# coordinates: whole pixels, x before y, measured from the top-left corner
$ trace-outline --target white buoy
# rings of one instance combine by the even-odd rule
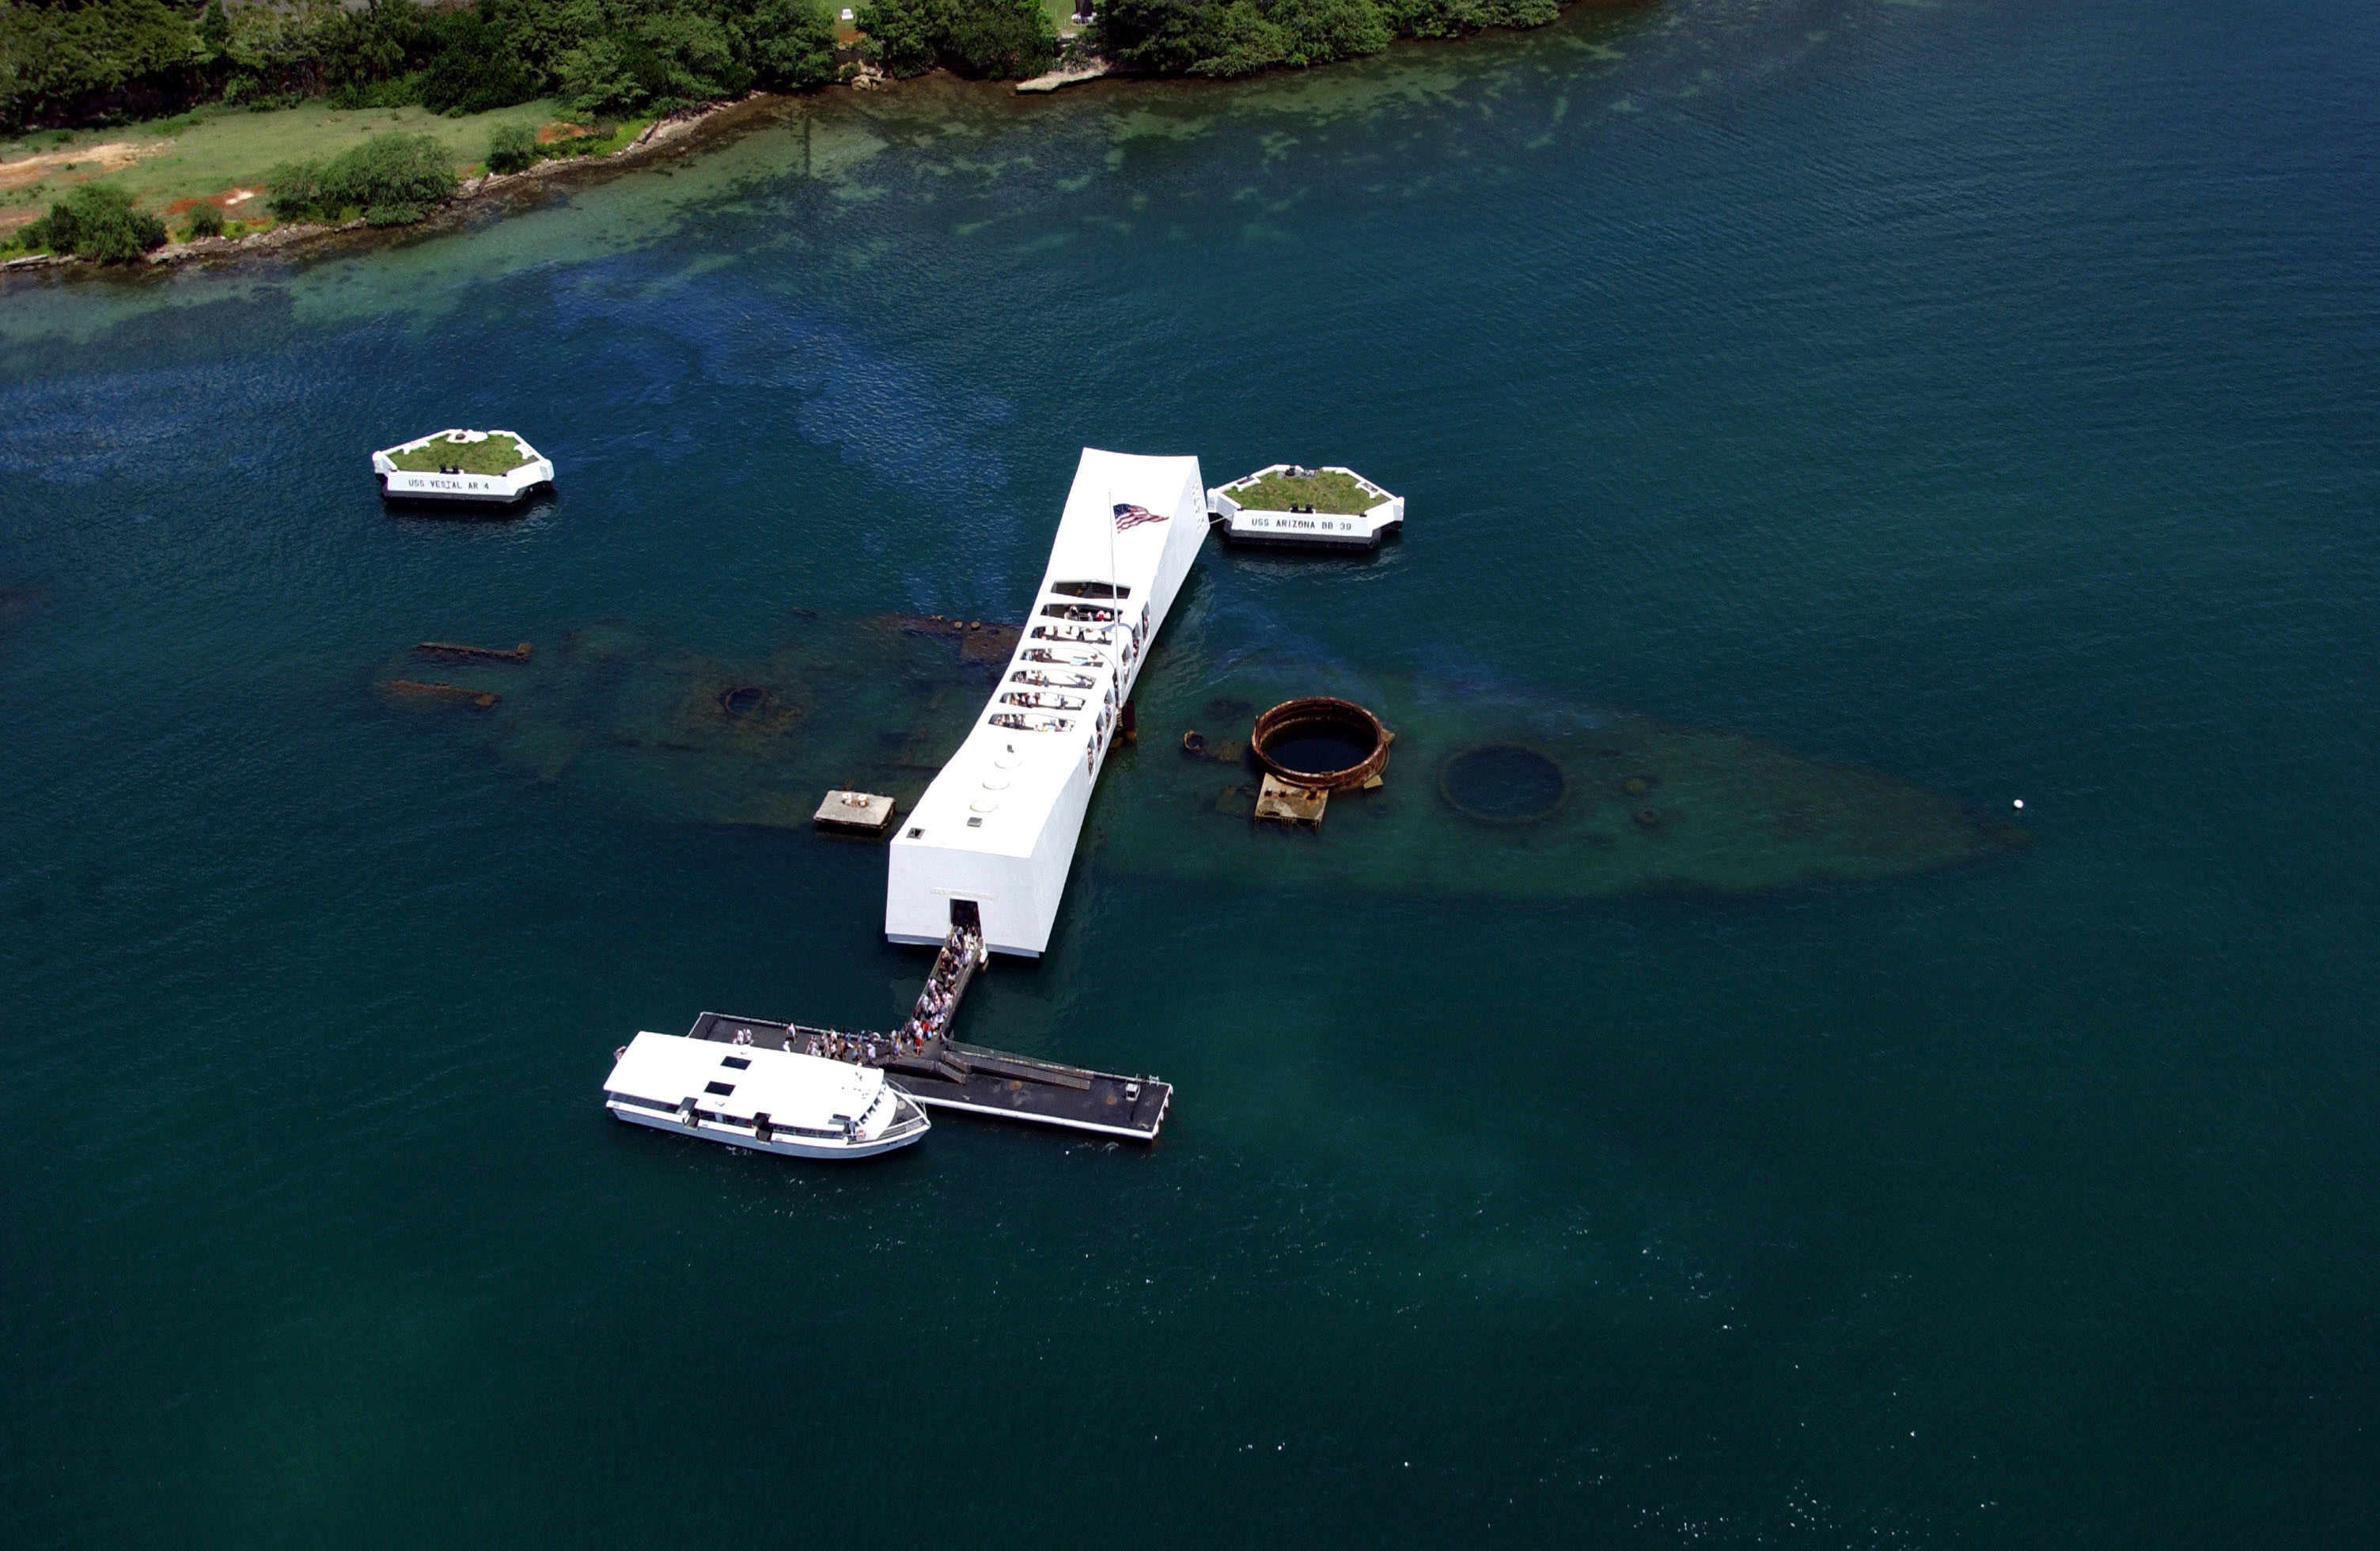
[[[2013,802],[2013,806],[2018,809],[2022,809],[2025,806],[2022,799],[2015,799]]]

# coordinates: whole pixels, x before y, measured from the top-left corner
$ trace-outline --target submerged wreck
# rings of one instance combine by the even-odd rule
[[[687,649],[622,621],[600,621],[532,644],[528,655],[439,659],[433,667],[440,685],[497,697],[485,709],[399,687],[432,670],[418,647],[394,656],[374,673],[375,686],[389,709],[470,743],[528,779],[582,792],[659,820],[810,831],[822,792],[834,788],[887,793],[910,808],[967,726],[980,695],[1019,638],[1015,627],[929,616],[880,615],[828,621],[800,610],[787,614],[769,648],[734,657]]]
[[[1097,839],[1083,865],[1131,873],[1459,895],[1582,896],[1679,887],[1745,891],[1817,881],[1878,878],[1980,860],[2024,843],[2022,832],[1942,794],[1871,769],[1810,760],[1757,737],[1675,727],[1544,694],[1335,669],[1287,655],[1209,662],[1159,639],[1134,691],[1140,743],[1116,742],[1087,814]],[[374,677],[391,712],[480,748],[521,774],[661,820],[778,829],[818,844],[883,843],[813,831],[820,793],[838,788],[888,794],[909,814],[971,729],[1021,644],[1017,625],[905,614],[829,620],[795,612],[765,652],[730,657],[693,651],[622,623],[595,624],[513,652],[440,660],[434,673],[453,695],[418,692],[426,665],[413,650],[395,654]],[[1394,735],[1378,786],[1334,794],[1326,829],[1287,830],[1254,819],[1265,773],[1246,745],[1260,710],[1320,689],[1369,708]]]
[[[617,1051],[604,1102],[622,1120],[745,1149],[815,1157],[868,1157],[917,1140],[932,1106],[1153,1143],[1172,1104],[1171,1084],[973,1047],[953,1037],[960,999],[995,951],[1037,957],[1047,948],[1087,826],[1099,868],[1342,892],[1560,897],[1677,886],[1741,891],[1943,867],[2022,842],[1945,797],[1873,772],[1808,761],[1748,737],[1679,730],[1524,692],[1340,672],[1286,656],[1204,662],[1178,652],[1152,674],[1165,624],[1208,530],[1197,461],[1086,451],[1025,625],[900,615],[832,624],[797,610],[771,650],[738,660],[662,648],[642,631],[609,624],[505,648],[424,639],[378,675],[386,704],[442,722],[546,782],[568,782],[669,818],[779,828],[831,843],[888,843],[884,928],[890,940],[941,947],[910,1018],[889,1034],[706,1013],[686,1037],[644,1032]],[[1183,728],[1178,739],[1135,744],[1141,722]]]
[[[1760,739],[1721,732],[1676,728],[1546,696],[1471,684],[1330,673],[1301,660],[1256,659],[1198,673],[1172,663],[1150,677],[1140,710],[1144,725],[1183,733],[1150,742],[1132,780],[1116,783],[1099,864],[1120,871],[1235,879],[1260,873],[1269,883],[1460,895],[1560,897],[1682,887],[1743,892],[1815,881],[1871,879],[1974,861],[2024,843],[2023,834],[1940,794],[1874,770],[1809,760]],[[1378,778],[1332,792],[1327,830],[1255,824],[1268,779],[1246,745],[1257,712],[1318,685],[1369,709],[1391,735]]]
[[[820,1157],[870,1156],[916,1142],[932,1106],[1153,1143],[1172,1104],[1171,1084],[964,1045],[953,1036],[961,997],[995,951],[1035,957],[1045,951],[1087,826],[1099,868],[1321,891],[1560,898],[1666,886],[1742,891],[1944,867],[2022,843],[1946,797],[1877,773],[1813,762],[1748,737],[1682,730],[1497,686],[1351,673],[1285,656],[1201,661],[1182,651],[1148,675],[1214,509],[1196,460],[1085,450],[1024,625],[892,614],[836,624],[797,609],[771,650],[737,660],[664,648],[627,625],[601,625],[507,648],[424,639],[378,675],[386,704],[440,721],[544,782],[572,783],[673,819],[781,828],[828,843],[878,843],[888,831],[884,931],[891,941],[941,946],[910,1018],[889,1034],[706,1013],[686,1037],[645,1032],[616,1051],[604,1102],[623,1121],[750,1150]],[[1354,519],[1258,486],[1330,478],[1399,520],[1402,503],[1347,471],[1273,468],[1231,487],[1300,521]],[[1142,722],[1181,727],[1180,738],[1136,745]]]

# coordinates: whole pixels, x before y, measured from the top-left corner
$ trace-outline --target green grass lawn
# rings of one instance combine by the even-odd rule
[[[531,460],[516,438],[500,433],[490,433],[484,441],[457,443],[440,438],[419,449],[391,454],[391,461],[400,469],[411,472],[436,472],[446,467],[456,467],[467,474],[503,475]]]
[[[1308,506],[1320,513],[1360,515],[1383,499],[1371,494],[1347,474],[1315,471],[1301,479],[1273,473],[1245,486],[1226,487],[1225,492],[1245,508],[1283,512],[1294,505]]]
[[[417,106],[341,111],[315,103],[262,114],[212,106],[187,115],[103,129],[37,133],[0,143],[0,184],[13,183],[7,164],[33,155],[63,155],[128,142],[141,152],[130,165],[102,172],[93,164],[43,171],[37,185],[14,188],[0,202],[46,210],[48,201],[71,184],[96,178],[132,191],[143,207],[163,215],[176,202],[218,198],[236,188],[261,189],[268,171],[279,163],[327,159],[374,134],[393,129],[433,135],[449,149],[459,170],[482,163],[492,133],[502,125],[519,123],[535,128],[554,119],[559,104],[540,101],[473,115],[448,118]],[[261,196],[227,207],[227,216],[252,223],[267,218]],[[167,217],[178,235],[180,221]]]

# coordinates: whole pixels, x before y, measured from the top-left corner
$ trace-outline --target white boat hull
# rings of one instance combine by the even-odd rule
[[[762,1142],[751,1129],[700,1119],[689,1125],[672,1114],[659,1113],[613,1102],[606,1106],[614,1116],[629,1123],[740,1148],[788,1157],[816,1159],[855,1159],[873,1157],[911,1145],[923,1138],[929,1127],[923,1123],[908,1129],[897,1125],[884,1137],[873,1141],[847,1143],[777,1135]]]
[[[747,1150],[817,1159],[863,1158],[911,1145],[930,1130],[930,1121],[915,1099],[889,1083],[880,1070],[750,1042],[752,1029],[735,1040],[641,1033],[617,1051],[603,1090],[606,1109],[627,1123]],[[891,1109],[880,1123],[872,1123],[888,1104]]]

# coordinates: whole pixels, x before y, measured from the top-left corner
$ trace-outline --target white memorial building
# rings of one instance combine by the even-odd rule
[[[965,739],[897,830],[890,848],[884,930],[897,943],[941,943],[953,926],[954,908],[972,906],[991,951],[1038,956],[1049,942],[1090,795],[1143,661],[1197,553],[1208,526],[1208,498],[1196,457],[1153,457],[1085,449],[1061,518],[1050,560],[1014,655]]]

